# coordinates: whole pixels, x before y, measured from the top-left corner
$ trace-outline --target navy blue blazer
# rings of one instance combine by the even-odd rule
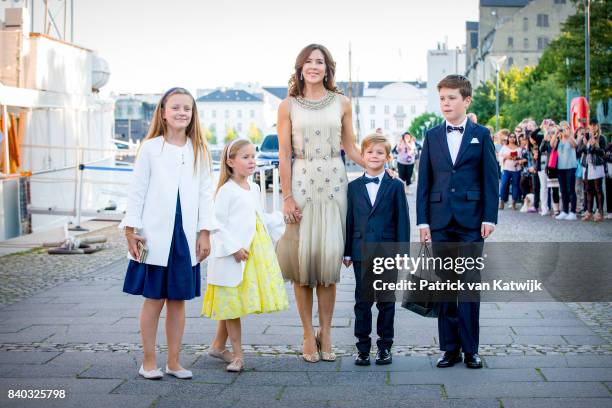
[[[447,141],[446,122],[427,131],[425,136],[419,164],[417,195],[417,225],[429,224],[431,230],[438,230],[447,227],[453,217],[461,226],[471,229],[480,229],[482,222],[497,223],[498,195],[498,165],[492,140],[488,129],[472,122],[468,118],[456,161],[453,166]],[[479,143],[471,143],[474,138]]]
[[[372,205],[362,176],[348,183],[348,203],[346,225],[346,235],[344,256],[350,256],[353,261],[362,261],[361,243],[391,242],[406,243],[406,255],[409,251],[408,244],[410,240],[410,225],[408,207],[403,183],[398,179],[394,179],[385,173],[382,179],[374,204]]]

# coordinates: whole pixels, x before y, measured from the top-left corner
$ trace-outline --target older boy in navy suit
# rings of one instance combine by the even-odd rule
[[[408,254],[410,227],[407,202],[403,183],[398,179],[394,179],[387,174],[384,167],[390,155],[391,146],[383,135],[375,134],[367,137],[362,141],[361,148],[366,170],[364,175],[350,182],[348,186],[348,205],[346,227],[346,239],[344,264],[348,267],[353,263],[356,281],[355,298],[355,327],[354,332],[357,339],[358,356],[355,361],[355,365],[370,365],[370,357],[372,322],[372,298],[367,298],[366,293],[373,293],[373,287],[365,287],[374,275],[361,275],[374,273],[366,268],[362,269],[362,261],[367,263],[366,254],[362,254],[362,244],[385,243],[407,243],[401,250]],[[387,301],[380,301],[380,296],[376,304],[378,310],[377,329],[378,334],[376,364],[388,364],[392,363],[391,347],[393,343],[395,304],[392,298]]]
[[[493,232],[497,217],[498,166],[495,155],[495,149],[488,129],[472,122],[465,115],[471,101],[472,89],[469,81],[461,75],[449,75],[441,80],[438,85],[440,107],[446,121],[442,124],[427,131],[425,137],[419,165],[417,197],[417,225],[422,243],[432,241],[435,257],[437,247],[445,247],[450,242],[472,243],[463,247],[470,251],[470,256],[481,256],[483,241]],[[440,349],[446,353],[438,360],[437,367],[450,367],[462,361],[461,350],[464,354],[464,362],[468,368],[482,368],[482,362],[478,355],[479,325],[479,293],[466,301],[466,293],[456,293],[456,299],[440,303],[438,318]],[[468,278],[472,281],[480,281],[480,271],[472,270]]]

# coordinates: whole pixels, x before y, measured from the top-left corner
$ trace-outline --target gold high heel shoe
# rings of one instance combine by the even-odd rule
[[[337,357],[335,353],[331,352],[326,352],[322,351],[321,345],[320,334],[320,330],[316,329],[318,330],[315,333],[315,338],[317,346],[317,350],[318,350],[321,356],[321,360],[328,362],[333,362],[335,361]]]
[[[308,354],[303,352],[302,354],[302,358],[307,362],[312,363],[316,363],[320,361],[318,347],[317,345],[317,351],[313,353]],[[315,334],[315,341],[317,341],[316,336]]]

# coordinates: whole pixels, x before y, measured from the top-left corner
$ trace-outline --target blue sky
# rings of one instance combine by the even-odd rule
[[[300,1],[286,0],[173,0],[75,0],[75,43],[98,51],[110,64],[112,75],[104,91],[127,92],[159,92],[177,84],[191,89],[231,85],[235,82],[258,82],[264,85],[285,85],[290,74],[295,58],[302,47],[313,42],[320,42],[329,48],[337,62],[337,79],[348,80],[348,43],[353,43],[353,80],[427,80],[426,52],[447,38],[451,48],[465,43],[465,20],[478,20],[478,0],[429,0],[425,2],[413,0],[379,0],[375,1],[321,0]]]

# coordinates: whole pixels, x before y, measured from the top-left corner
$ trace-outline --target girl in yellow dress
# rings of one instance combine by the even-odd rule
[[[288,301],[280,268],[276,258],[272,237],[280,237],[284,228],[283,218],[280,212],[273,214],[264,213],[260,203],[260,190],[257,185],[248,181],[248,177],[255,171],[255,148],[249,140],[237,139],[226,145],[223,151],[219,182],[215,196],[214,211],[220,229],[212,234],[212,251],[209,260],[207,275],[207,286],[203,303],[202,314],[214,320],[219,320],[216,335],[209,352],[210,356],[222,359],[230,364],[225,368],[229,371],[241,371],[244,367],[243,353],[241,347],[241,317],[253,313],[269,313],[288,309]],[[228,336],[232,345],[232,352],[224,349]]]

